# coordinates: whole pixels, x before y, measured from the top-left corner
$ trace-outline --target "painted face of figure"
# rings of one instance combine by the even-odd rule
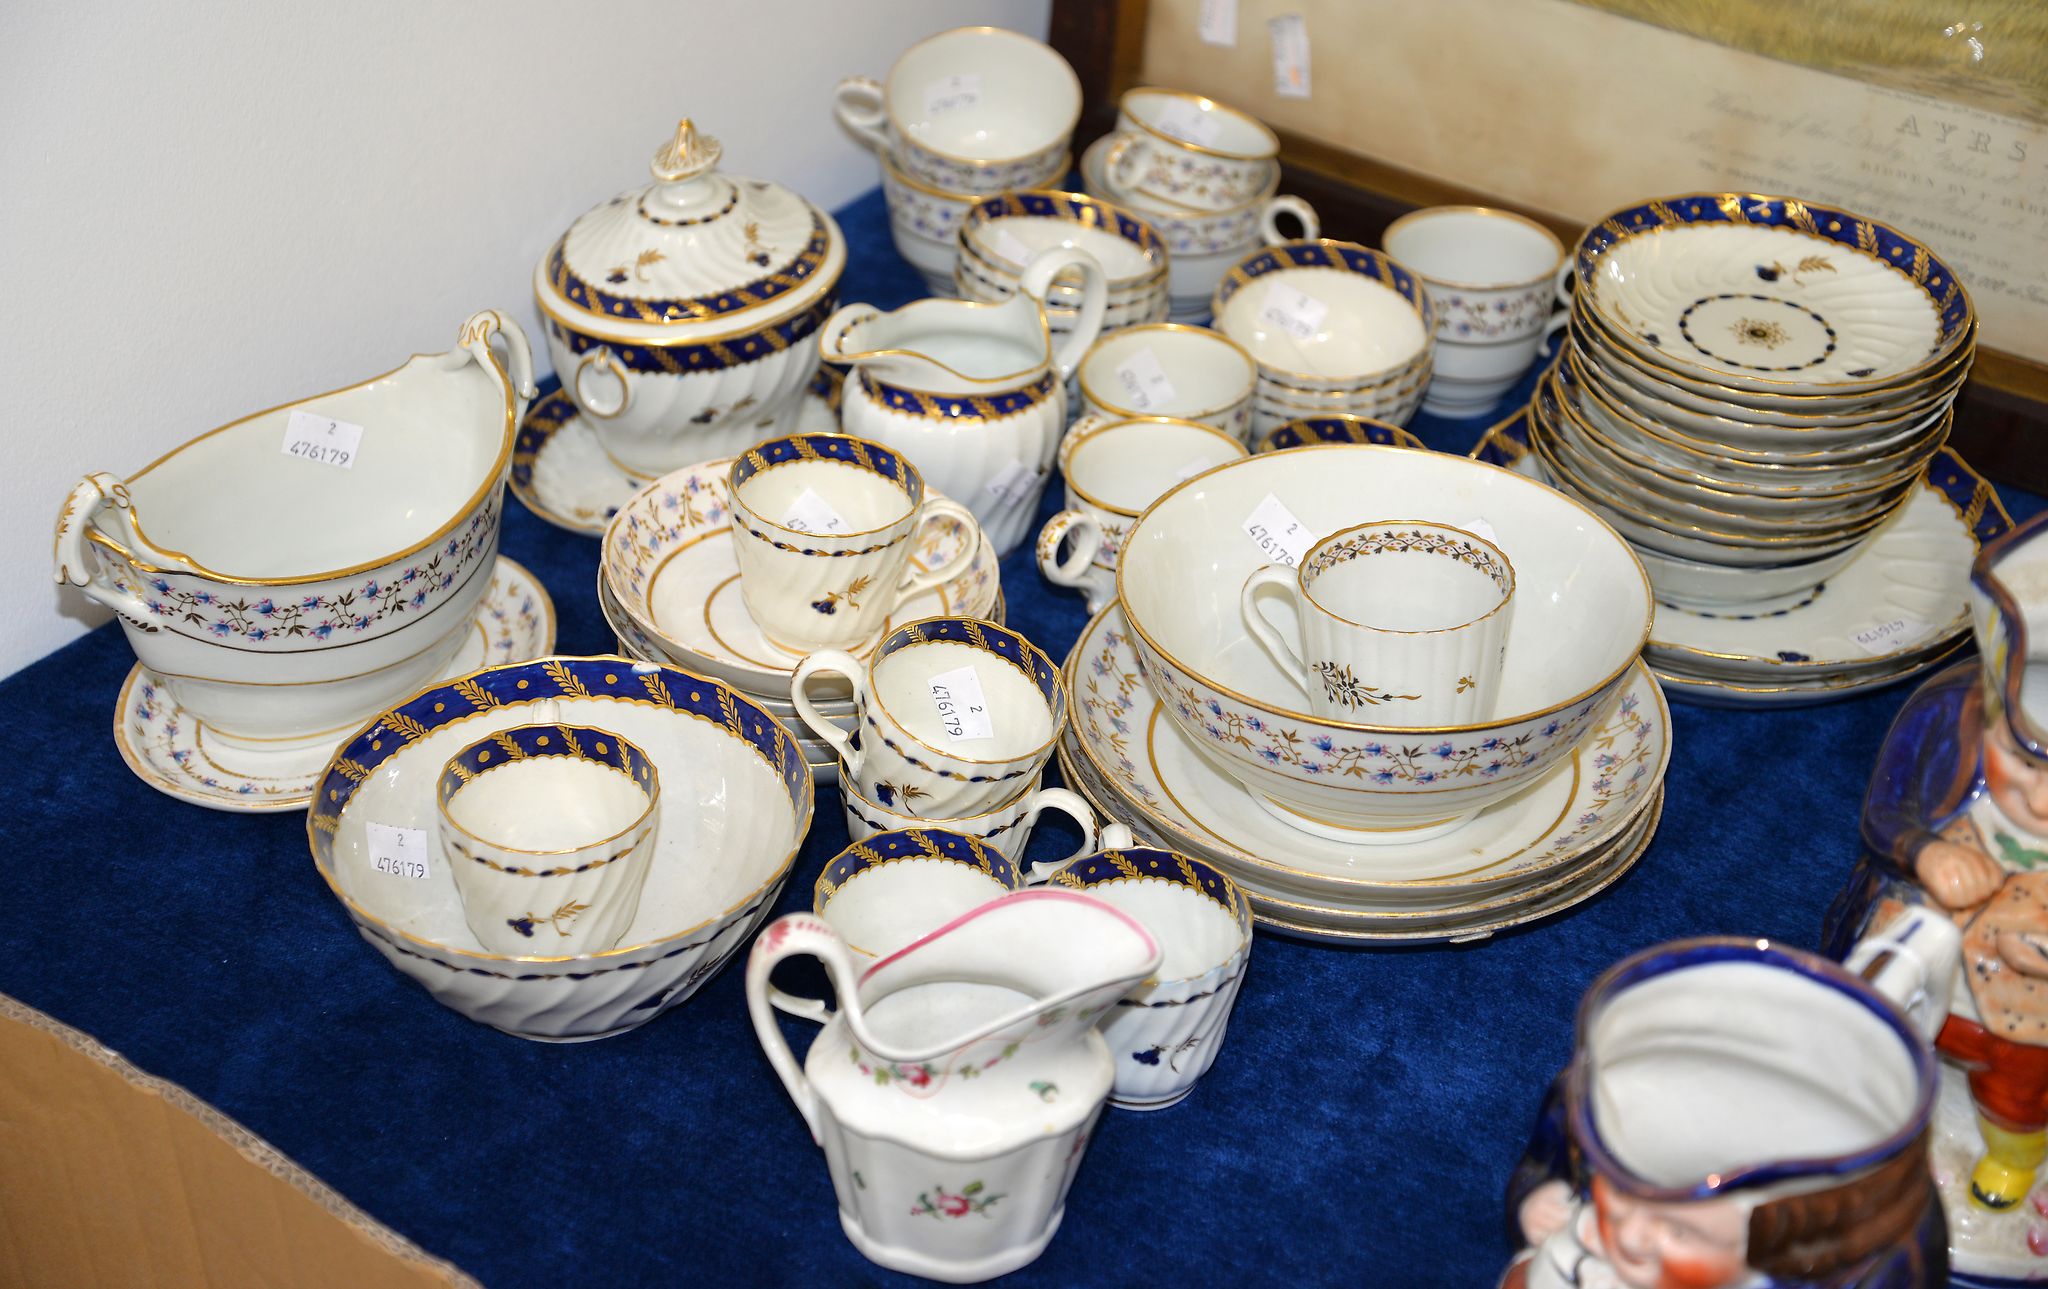
[[[2036,766],[2022,754],[2003,721],[1992,722],[1982,742],[1986,787],[1994,803],[2013,823],[2038,837],[2048,838],[2048,771]]]
[[[1636,1289],[1713,1289],[1738,1282],[1748,1274],[1746,1259],[1749,1212],[1745,1206],[1728,1198],[1670,1204],[1638,1200],[1615,1189],[1603,1178],[1595,1176],[1592,1187],[1599,1234],[1608,1261],[1622,1282]]]

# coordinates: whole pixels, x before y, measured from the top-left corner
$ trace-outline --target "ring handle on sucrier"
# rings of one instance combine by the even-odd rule
[[[624,412],[630,401],[631,388],[624,369],[608,346],[601,346],[584,356],[576,369],[573,380],[575,399],[582,410],[598,418],[610,419]],[[617,389],[608,398],[593,390],[593,372],[596,379],[611,378]]]

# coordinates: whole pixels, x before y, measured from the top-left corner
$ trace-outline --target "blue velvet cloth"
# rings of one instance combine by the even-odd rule
[[[899,1280],[865,1263],[841,1235],[824,1161],[755,1044],[736,962],[681,1008],[628,1035],[588,1045],[550,1046],[510,1038],[447,1011],[363,944],[312,867],[302,817],[219,814],[161,797],[126,771],[109,736],[110,710],[132,655],[111,625],[0,682],[5,704],[35,736],[12,757],[0,893],[10,949],[0,957],[0,989],[89,1033],[245,1123],[383,1222],[494,1286],[653,1284],[875,1284]],[[1260,934],[1224,1051],[1188,1101],[1154,1115],[1107,1111],[1073,1188],[1062,1231],[1018,1283],[1489,1285],[1509,1256],[1501,1199],[1550,1079],[1569,1057],[1575,1003],[1596,973],[1629,951],[1677,936],[1731,932],[1814,946],[1824,910],[1857,859],[1859,801],[1881,738],[1909,690],[1897,687],[1821,708],[1734,712],[1673,705],[1676,746],[1661,829],[1636,870],[1565,917],[1465,946],[1349,951]],[[593,596],[598,543],[551,528],[509,503],[503,549],[538,574],[555,598],[562,653],[613,649]],[[892,307],[923,292],[892,249],[879,193],[841,213],[852,250],[842,297]],[[1011,624],[1061,658],[1087,618],[1078,595],[1045,584],[1024,547],[1003,566]],[[845,841],[836,793],[828,789],[781,907],[807,907],[813,877]],[[1431,446],[1464,452],[1484,426],[1418,419]],[[1075,835],[1049,823],[1033,844],[1033,858],[1065,854]],[[2008,494],[2015,512],[2033,513],[2040,501]]]

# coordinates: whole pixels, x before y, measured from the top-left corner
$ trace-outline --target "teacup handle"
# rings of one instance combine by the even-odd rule
[[[795,999],[773,988],[769,982],[774,967],[784,959],[802,954],[816,957],[823,964],[843,1010],[851,1019],[861,1014],[856,989],[856,972],[846,947],[835,931],[813,914],[791,914],[768,925],[756,939],[749,955],[745,985],[750,1016],[758,1042],[810,1130],[815,1142],[819,1139],[816,1096],[779,1028],[775,1016],[777,995],[799,1015],[815,1018],[808,1010],[813,1003],[821,1014],[829,1016],[821,1001]]]
[[[885,153],[889,147],[885,108],[885,93],[880,83],[872,77],[850,76],[841,80],[834,90],[833,111],[835,118],[861,142],[876,153]]]
[[[1911,906],[1886,927],[1856,944],[1845,958],[1844,966],[1905,1011],[1922,1035],[1931,1041],[1948,1016],[1955,974],[1960,964],[1961,932],[1951,920],[1932,908]]]
[[[1032,794],[1025,814],[1017,825],[1021,834],[1017,843],[1018,867],[1027,885],[1043,884],[1055,869],[1096,852],[1100,847],[1095,814],[1089,804],[1077,794],[1064,788],[1043,788]],[[1051,808],[1066,815],[1079,825],[1084,835],[1082,846],[1057,864],[1027,865],[1022,858],[1042,811]]]
[[[1066,509],[1055,514],[1042,529],[1036,548],[1036,557],[1043,576],[1054,585],[1080,587],[1102,545],[1103,533],[1098,522],[1080,510]],[[1070,532],[1075,538],[1072,552],[1064,562],[1058,558],[1061,545]]]
[[[1071,267],[1079,268],[1083,277],[1083,295],[1074,327],[1052,357],[1061,381],[1067,380],[1098,337],[1105,314],[1108,277],[1099,262],[1085,250],[1063,247],[1046,250],[1027,266],[1020,278],[1020,289],[1038,302],[1042,310],[1053,281],[1058,274]]]
[[[1280,195],[1269,200],[1261,212],[1259,224],[1261,235],[1266,245],[1275,245],[1290,240],[1281,234],[1277,224],[1277,215],[1293,214],[1303,228],[1298,240],[1313,241],[1321,234],[1319,219],[1307,200],[1293,195]]]
[[[935,569],[921,570],[912,560],[899,588],[899,601],[920,591],[936,589],[964,573],[977,554],[980,541],[980,530],[970,511],[959,503],[943,498],[929,498],[920,506],[918,520],[911,537],[912,547],[916,548],[927,528],[934,524],[951,522],[961,527],[965,538],[952,557]]]
[[[1290,645],[1261,613],[1256,602],[1256,593],[1266,585],[1279,585],[1299,605],[1297,572],[1294,568],[1269,564],[1256,570],[1247,577],[1241,592],[1241,615],[1246,629],[1279,667],[1282,672],[1307,697],[1308,691],[1304,677],[1305,667],[1294,646]]]
[[[848,733],[818,712],[807,692],[808,683],[813,676],[821,672],[845,677],[853,687],[855,708],[859,709],[866,701],[863,665],[851,655],[839,650],[823,650],[808,655],[794,670],[791,687],[792,705],[808,727],[835,749],[848,772],[857,774],[864,759],[862,750],[854,746]]]
[[[1572,256],[1567,255],[1554,276],[1554,294],[1556,305],[1567,310],[1571,307],[1576,263]]]

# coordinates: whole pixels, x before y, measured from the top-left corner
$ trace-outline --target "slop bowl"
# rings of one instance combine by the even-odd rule
[[[307,822],[315,865],[360,932],[390,963],[460,1015],[517,1036],[546,1041],[580,1041],[624,1033],[684,1001],[742,945],[774,906],[813,816],[813,782],[798,741],[773,716],[729,686],[685,671],[617,657],[543,659],[487,669],[422,692],[383,713],[347,740],[322,774]],[[531,955],[486,953],[468,927],[448,864],[434,845],[436,782],[453,752],[495,731],[537,721],[560,721],[613,732],[645,751],[664,781],[655,849],[636,916],[614,949],[578,955],[550,955],[551,922],[576,910],[533,909]],[[393,846],[393,829],[424,831],[415,851]]]
[[[1118,590],[1141,661],[1164,709],[1206,759],[1247,788],[1254,800],[1294,827],[1365,844],[1415,840],[1454,828],[1480,808],[1522,789],[1569,756],[1608,708],[1648,638],[1654,610],[1648,577],[1626,541],[1589,509],[1554,489],[1495,466],[1443,454],[1369,445],[1326,445],[1259,455],[1200,474],[1164,495],[1133,526],[1119,559]],[[1480,527],[1515,565],[1517,585],[1495,715],[1479,723],[1435,728],[1408,728],[1320,718],[1244,629],[1238,597],[1248,575],[1271,561],[1245,525],[1269,497],[1285,507],[1312,540],[1372,517]]]

